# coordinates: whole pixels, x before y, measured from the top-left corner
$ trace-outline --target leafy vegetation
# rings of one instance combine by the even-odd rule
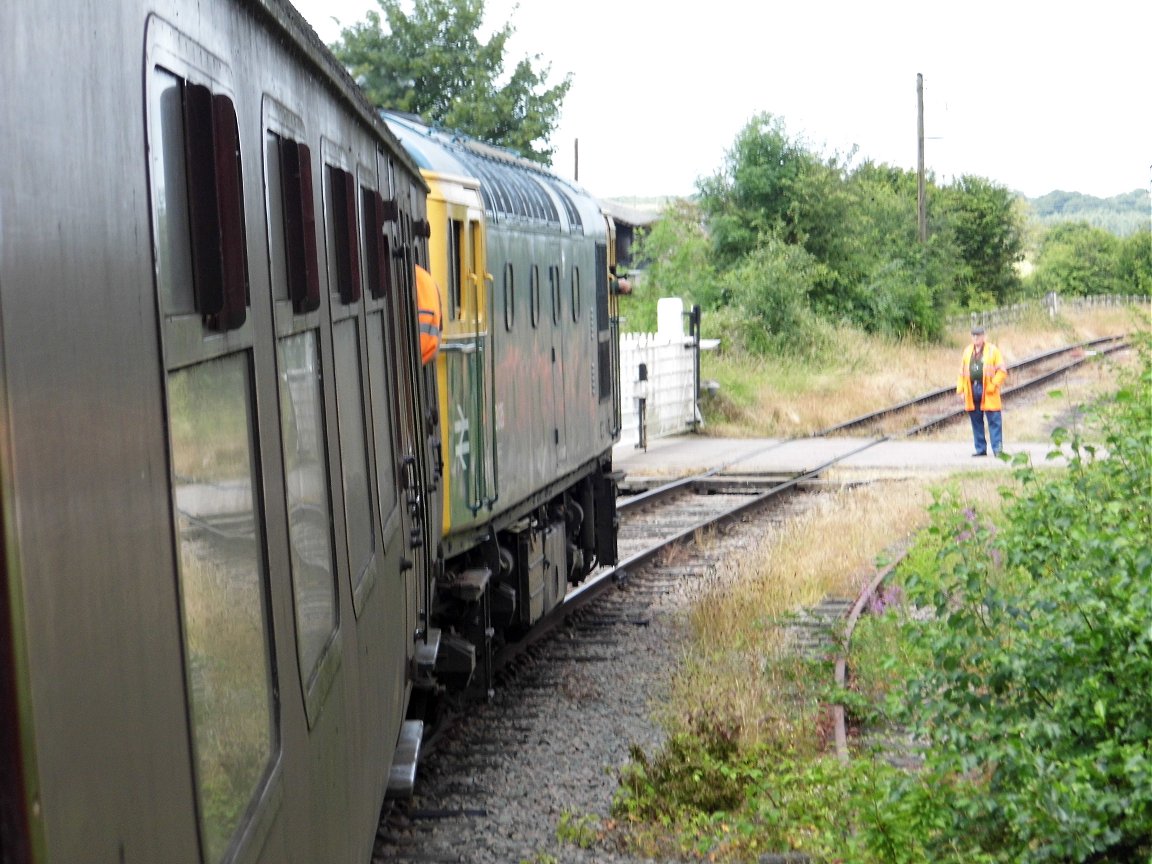
[[[703,308],[706,336],[722,335],[724,351],[809,357],[834,341],[833,328],[848,325],[872,333],[931,342],[942,337],[944,319],[958,312],[987,309],[1053,291],[1069,295],[1147,293],[1152,282],[1152,233],[1140,230],[1123,239],[1082,223],[1062,224],[1038,236],[1030,232],[1028,203],[1005,188],[981,177],[965,176],[945,185],[926,177],[928,237],[923,243],[917,235],[917,177],[913,172],[847,156],[817,154],[789,133],[782,118],[760,113],[739,132],[720,170],[699,182],[696,200],[674,202],[639,244],[638,254],[648,267],[639,292],[623,304],[631,329],[651,318],[645,297],[678,296]],[[1023,266],[1029,254],[1034,258],[1034,274]]]
[[[908,718],[931,742],[930,770],[951,781],[953,807],[941,833],[953,844],[996,861],[1147,861],[1152,852],[1152,658],[1152,434],[1152,367],[1146,347],[1141,374],[1100,411],[1103,446],[1072,439],[1058,429],[1053,442],[1072,445],[1075,455],[1067,472],[1054,478],[1026,469],[1020,472],[1026,488],[1012,498],[1003,525],[992,524],[975,509],[942,508],[933,531],[942,539],[939,571],[909,582],[909,599],[935,608],[936,620],[910,634],[936,659],[909,686]]]
[[[1081,222],[1122,237],[1149,227],[1151,201],[1149,191],[1145,189],[1137,189],[1127,193],[1103,199],[1079,193],[1057,190],[1035,199],[1029,199],[1032,217],[1043,226],[1050,227],[1067,221]]]
[[[822,735],[772,722],[770,735],[750,728],[787,697],[790,705],[828,692],[807,686],[824,669],[799,669],[761,705],[733,715],[731,694],[694,686],[692,708],[672,720],[668,746],[653,756],[637,752],[622,779],[615,812],[633,845],[646,852],[722,861],[754,861],[767,852],[804,851],[816,860],[850,862],[1147,862],[1152,856],[1152,574],[1152,350],[1144,337],[1140,361],[1115,395],[1094,408],[1091,437],[1056,431],[1052,442],[1072,454],[1067,469],[1040,469],[1020,461],[999,495],[950,485],[931,508],[932,517],[872,615],[863,619],[852,651],[859,669],[851,693],[835,696],[852,707],[857,724],[896,724],[924,743],[922,768],[913,772],[892,766],[884,755],[859,748],[847,766],[824,754]],[[732,632],[711,645],[751,647],[765,628],[760,615],[729,621]],[[774,656],[762,665],[738,663],[746,680],[775,667]],[[713,654],[701,663],[715,669],[727,664]],[[730,599],[747,610],[751,593]]]
[[[554,150],[546,145],[559,119],[562,104],[572,83],[570,73],[558,84],[547,86],[551,66],[541,63],[541,55],[520,60],[507,76],[504,71],[506,44],[515,29],[507,22],[485,42],[476,36],[484,16],[484,0],[414,0],[411,13],[405,13],[403,0],[377,0],[383,14],[368,12],[365,20],[344,29],[331,50],[362,86],[371,101],[380,107],[418,115],[428,122],[467,133],[486,142],[512,149],[526,158],[549,165]]]
[[[1050,291],[1069,296],[1087,296],[1101,294],[1152,294],[1152,231],[1146,228],[1122,238],[1084,222],[1066,222],[1055,225],[1041,238],[1033,274],[1029,280],[1034,294],[1043,294]]]

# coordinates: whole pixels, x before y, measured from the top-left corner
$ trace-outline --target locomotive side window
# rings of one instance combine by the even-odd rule
[[[515,297],[514,274],[512,262],[508,262],[505,266],[503,287],[504,299],[504,319],[506,330],[510,332],[513,328],[515,316]]]
[[[595,251],[596,281],[596,313],[598,349],[597,369],[599,386],[599,402],[605,402],[612,396],[614,375],[610,333],[611,325],[609,305],[608,264],[608,252],[606,244],[596,244]]]
[[[553,265],[549,267],[549,276],[553,325],[559,325],[561,318],[561,284],[560,271],[558,265]]]
[[[463,303],[462,281],[465,264],[464,254],[464,232],[463,223],[459,220],[451,219],[449,223],[448,274],[448,317],[454,320],[462,317]]]
[[[572,319],[574,323],[579,321],[580,314],[581,292],[580,272],[578,267],[574,265],[571,272],[571,311]]]
[[[465,301],[472,310],[475,317],[479,320],[486,317],[483,311],[486,304],[482,302],[481,293],[480,263],[478,258],[482,242],[481,222],[475,220],[468,220],[469,240],[467,255],[467,266],[465,276]]]
[[[268,767],[275,743],[274,706],[265,587],[265,564],[259,539],[263,536],[255,459],[250,360],[249,352],[239,352],[168,373],[169,422],[179,558],[179,573],[200,820],[207,861],[220,861]]]
[[[538,326],[540,314],[540,289],[539,270],[538,265],[532,265],[530,272],[530,314],[531,324],[534,328]]]

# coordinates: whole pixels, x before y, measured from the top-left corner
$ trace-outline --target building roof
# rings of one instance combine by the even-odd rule
[[[625,224],[635,227],[648,227],[660,218],[660,213],[655,211],[643,210],[606,199],[599,199],[599,203],[604,212],[611,217],[618,224]]]

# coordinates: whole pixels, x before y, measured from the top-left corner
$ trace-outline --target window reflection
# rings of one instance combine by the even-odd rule
[[[152,134],[152,182],[155,193],[158,281],[165,315],[187,314],[194,312],[189,210],[185,153],[185,128],[183,112],[183,80],[161,69],[154,71],[154,104],[151,112]]]
[[[192,714],[201,828],[208,862],[221,859],[270,761],[275,736],[267,611],[264,601],[260,516],[254,505],[254,465],[251,447],[253,437],[247,354],[236,354],[169,373],[169,404],[187,670]]]
[[[354,586],[358,587],[375,547],[374,510],[369,488],[366,428],[360,362],[360,345],[357,319],[343,320],[334,326],[334,340],[341,453],[350,563]]]
[[[279,340],[280,399],[293,582],[299,659],[304,683],[309,681],[336,626],[335,587],[333,579],[333,556],[320,370],[316,331],[308,331]]]
[[[383,313],[378,312],[368,316],[369,356],[369,371],[377,449],[382,457],[378,459],[377,470],[382,519],[385,523],[397,504],[394,449],[390,432],[392,428],[395,411],[392,393],[394,385],[385,368],[387,354],[385,343]]]

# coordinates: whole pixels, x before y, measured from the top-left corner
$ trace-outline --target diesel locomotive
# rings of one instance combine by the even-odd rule
[[[620,438],[614,225],[589,194],[529,161],[459,133],[433,129],[411,117],[388,112],[385,119],[428,182],[429,269],[441,291],[442,341],[436,364],[442,446],[441,570],[432,589],[434,633],[439,633],[440,676],[482,692],[490,682],[492,654],[502,640],[530,627],[562,600],[569,584],[579,582],[599,564],[616,562],[615,489],[611,468],[611,447]]]
[[[0,81],[0,528],[0,863],[368,862],[383,799],[411,791],[425,710],[446,692],[482,697],[491,686],[492,653],[545,616],[574,581],[616,556],[612,446],[618,438],[612,224],[585,192],[502,151],[376,112],[286,0],[13,0],[0,5]],[[442,291],[442,341],[436,358],[422,363],[415,294],[416,266],[428,268]]]

